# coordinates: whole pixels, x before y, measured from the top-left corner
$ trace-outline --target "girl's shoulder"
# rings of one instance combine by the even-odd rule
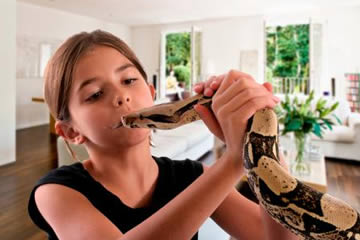
[[[59,168],[54,169],[49,172],[41,178],[40,179],[35,186],[41,185],[49,183],[68,184],[74,183],[74,181],[76,181],[82,183],[83,181],[87,181],[92,180],[90,176],[84,168],[82,164],[83,163],[78,162],[73,164],[59,167]]]
[[[91,177],[85,170],[82,165],[83,164],[79,162],[71,165],[65,166],[51,170],[36,183],[31,192],[28,203],[28,211],[29,215],[36,225],[47,232],[51,235],[55,236],[54,232],[43,217],[39,210],[35,200],[35,193],[38,188],[44,185],[49,184],[56,184],[68,187],[77,191],[87,197],[90,189],[96,186]]]

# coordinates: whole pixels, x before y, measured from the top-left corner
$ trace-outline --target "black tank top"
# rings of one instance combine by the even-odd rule
[[[31,193],[28,208],[29,214],[35,224],[47,233],[50,240],[58,239],[55,233],[51,227],[42,216],[38,209],[34,198],[34,194],[37,188],[42,185],[51,183],[63,185],[71,188],[83,194],[92,204],[96,208],[114,224],[123,233],[125,233],[142,222],[162,207],[188,186],[203,173],[203,168],[201,163],[192,160],[176,161],[171,160],[165,157],[159,158],[153,157],[159,167],[159,174],[155,189],[150,204],[142,208],[131,208],[122,203],[120,199],[109,191],[101,184],[94,179],[83,167],[82,163],[76,163],[71,165],[58,168],[51,171],[45,176],[38,181]],[[192,240],[197,240],[198,232],[193,236]]]

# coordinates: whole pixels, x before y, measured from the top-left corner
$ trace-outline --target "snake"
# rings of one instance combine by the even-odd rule
[[[274,220],[305,240],[360,240],[360,215],[357,210],[342,200],[312,188],[290,174],[280,162],[279,147],[279,128],[277,116],[272,108],[264,108],[256,112],[248,121],[245,132],[244,141],[243,161],[247,179],[250,188],[260,204]],[[173,129],[200,119],[199,115],[194,108],[197,103],[211,110],[212,98],[199,94],[183,100],[155,105],[134,112],[122,117],[121,125],[130,128]]]

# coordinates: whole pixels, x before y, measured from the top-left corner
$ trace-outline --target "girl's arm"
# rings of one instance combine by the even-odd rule
[[[272,219],[264,209],[257,204],[251,201],[242,195],[234,188],[231,192],[211,216],[214,221],[230,235],[237,239],[268,240],[298,240],[298,237]],[[208,167],[204,166],[205,171],[207,171]]]

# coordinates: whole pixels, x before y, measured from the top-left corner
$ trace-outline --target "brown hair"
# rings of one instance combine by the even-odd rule
[[[96,46],[107,46],[116,49],[132,63],[138,70],[146,82],[147,80],[147,76],[140,62],[134,53],[125,42],[110,33],[101,30],[97,30],[92,32],[82,32],[73,36],[68,39],[59,47],[50,60],[47,65],[44,78],[45,82],[44,87],[44,97],[51,113],[55,119],[65,121],[70,120],[70,113],[68,107],[70,91],[73,81],[72,77],[76,64],[82,56]]]

